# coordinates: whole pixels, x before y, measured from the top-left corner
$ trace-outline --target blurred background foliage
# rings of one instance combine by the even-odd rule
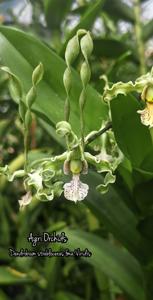
[[[111,106],[113,128],[116,140],[125,157],[123,162],[116,171],[117,180],[106,195],[101,195],[95,190],[95,186],[102,181],[102,177],[91,170],[86,180],[91,188],[86,200],[76,205],[64,199],[63,195],[51,202],[33,202],[26,210],[19,212],[18,200],[24,191],[21,179],[9,184],[3,176],[0,181],[0,299],[4,300],[15,299],[29,299],[78,300],[119,300],[132,299],[139,300],[152,299],[153,291],[153,272],[152,268],[153,252],[153,169],[152,131],[142,125],[136,111],[143,106],[138,95],[120,96],[112,101]],[[65,67],[63,59],[67,42],[76,32],[80,28],[84,28],[92,32],[94,43],[94,50],[91,60],[92,74],[91,85],[88,89],[88,95],[85,118],[86,122],[86,131],[98,129],[103,118],[107,120],[108,112],[107,106],[100,101],[98,93],[102,94],[104,84],[99,76],[106,73],[110,82],[134,80],[141,74],[150,70],[153,60],[153,6],[152,1],[144,0],[127,1],[121,0],[34,0],[28,1],[6,0],[0,2],[0,63],[9,67],[23,81],[25,89],[29,89],[32,70],[41,60],[45,68],[45,74],[43,82],[40,86],[31,129],[31,148],[30,157],[31,161],[44,156],[61,153],[65,146],[62,140],[57,137],[54,129],[56,122],[63,119],[63,109],[65,94],[62,78]],[[1,72],[0,77],[0,157],[1,165],[9,164],[12,171],[22,168],[24,160],[23,156],[22,129],[21,122],[18,115],[18,105],[11,98],[7,88],[8,82],[7,76]],[[8,249],[30,248],[27,237],[31,231],[37,234],[46,231],[50,232],[55,231],[65,231],[69,239],[68,248],[87,248],[93,253],[92,258],[87,259],[65,258],[11,258],[8,254]],[[72,103],[71,122],[75,131],[78,132],[78,116],[77,99],[80,89],[80,83],[74,71],[74,86],[72,92]],[[79,71],[80,57],[73,66]],[[94,154],[97,150],[97,144],[90,145]],[[52,250],[58,250],[60,245],[54,244]],[[16,31],[16,27],[24,32]]]

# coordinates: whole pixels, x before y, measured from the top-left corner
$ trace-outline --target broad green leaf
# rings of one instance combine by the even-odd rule
[[[61,25],[61,23],[66,14],[69,10],[72,4],[72,1],[70,0],[46,0],[44,1],[45,15],[46,21],[48,26],[50,30],[59,30]]]
[[[66,67],[65,62],[54,52],[35,38],[21,31],[7,27],[1,26],[0,29],[0,43],[1,45],[0,50],[1,64],[5,65],[11,69],[11,71],[17,75],[23,83],[26,92],[31,86],[31,75],[34,68],[41,61],[44,66],[44,78],[38,88],[38,95],[33,110],[41,117],[52,125],[64,118],[63,107],[64,109],[65,91],[63,85],[63,74]],[[87,100],[85,110],[85,115],[86,131],[97,129],[101,126],[101,122],[102,118],[106,118],[107,112],[107,106],[101,102],[100,96],[92,87],[88,86],[87,91]],[[81,90],[81,83],[77,73],[73,70],[73,86],[71,96],[71,122],[74,130],[78,133],[80,132],[79,125],[79,119],[78,117],[79,113],[78,100]],[[91,120],[91,114],[92,116],[92,123]]]
[[[128,5],[124,2],[120,0],[116,0],[112,2],[111,0],[108,0],[104,2],[103,10],[106,12],[113,18],[116,20],[120,19],[134,23],[134,15],[133,11],[129,5]],[[88,6],[86,3],[85,5],[75,8],[77,9],[72,10],[72,14],[78,14],[82,15],[86,10]]]
[[[46,132],[59,144],[64,148],[65,146],[64,140],[62,140],[56,133],[56,129],[55,131],[54,127],[47,123],[42,119],[39,119],[39,121],[41,125]]]
[[[140,117],[136,111],[141,109],[140,105],[134,96],[130,95],[125,96],[121,95],[111,101],[111,110],[112,114],[113,128],[115,135],[116,140],[120,148],[126,157],[131,161],[132,165],[136,168],[140,168],[148,171],[152,169],[153,163],[152,155],[153,153],[153,147],[150,132],[148,128],[141,123]]]
[[[94,39],[94,53],[96,56],[97,57],[104,57],[113,58],[117,58],[121,55],[122,55],[128,50],[125,44],[122,42],[118,40],[113,39],[101,38],[96,38],[98,39]],[[113,48],[113,52],[112,50]]]
[[[120,0],[110,1],[112,0],[107,0],[104,6],[104,10],[114,18],[118,20],[119,19],[126,20],[124,21],[129,21],[133,23],[134,21],[135,20],[133,11],[131,7],[124,2]]]
[[[122,179],[124,182],[129,191],[132,193],[134,185],[134,181],[132,171],[132,167],[130,161],[126,158],[124,158],[123,162],[120,164],[117,171],[118,171],[122,178]]]
[[[143,278],[141,270],[139,265],[137,261],[129,253],[107,241],[92,234],[77,230],[72,230],[66,229],[66,234],[69,239],[67,245],[69,247],[72,249],[76,249],[81,248],[79,249],[83,250],[87,248],[91,253],[92,251],[92,256],[88,258],[82,258],[87,262],[91,264],[96,268],[103,272],[108,276],[114,280],[119,286],[123,290],[133,298],[131,299],[140,300],[144,300],[145,298],[143,286]]]
[[[89,186],[89,191],[87,199],[84,202],[92,211],[99,219],[101,221],[106,225],[106,227],[126,248],[140,260],[145,261],[152,255],[152,251],[153,247],[144,239],[141,236],[137,229],[138,220],[134,213],[129,209],[125,203],[126,198],[128,197],[124,191],[124,196],[119,192],[115,185],[110,186],[109,190],[106,194],[102,195],[96,191],[96,186],[103,182],[103,177],[91,171],[86,177],[83,177],[83,182],[87,182]]]
[[[153,183],[153,180],[149,180],[151,181],[144,182],[144,181],[139,184],[136,185],[134,189],[134,194],[135,200],[140,211],[141,211],[141,215],[145,216],[150,215],[150,217],[153,213],[153,191],[152,187]],[[148,233],[149,235],[149,232]]]
[[[60,261],[58,257],[52,257],[52,259],[46,257],[45,260],[44,267],[44,271],[47,281],[47,286],[48,292],[53,293],[55,292],[57,282],[60,272],[61,272]],[[52,247],[52,251],[60,251],[60,244],[53,244]]]

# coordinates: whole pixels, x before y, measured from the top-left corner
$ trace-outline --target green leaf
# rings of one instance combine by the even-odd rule
[[[107,0],[104,6],[104,10],[114,18],[118,20],[118,19],[122,19],[126,21],[129,21],[133,23],[135,21],[134,14],[132,8],[130,8],[128,4],[122,3],[124,2],[120,0],[110,1],[112,0]]]
[[[153,150],[151,137],[149,129],[145,126],[141,124],[140,116],[138,115],[137,110],[141,109],[140,105],[134,96],[130,95],[125,96],[121,95],[111,101],[111,108],[112,116],[113,128],[118,145],[124,154],[131,162],[134,167],[143,169],[143,165],[146,171],[149,166],[144,166],[144,161],[146,165],[145,159],[150,160],[152,156]],[[149,167],[152,168],[153,164]]]
[[[69,239],[67,246],[72,249],[79,248],[83,250],[87,248],[91,253],[92,251],[92,256],[88,258],[82,258],[87,262],[93,265],[97,269],[98,269],[114,280],[122,289],[134,299],[144,300],[145,298],[143,286],[143,282],[142,273],[139,265],[137,261],[127,252],[123,250],[109,242],[92,234],[87,233],[82,231],[74,230],[66,230],[66,234]]]
[[[18,76],[23,83],[25,90],[28,91],[31,86],[31,75],[34,68],[41,61],[44,66],[44,77],[38,88],[38,96],[36,102],[33,107],[34,112],[46,121],[52,125],[64,118],[63,110],[64,110],[65,91],[63,85],[63,76],[66,66],[64,61],[56,54],[45,45],[40,42],[35,38],[19,30],[1,26],[0,29],[0,45],[1,43],[0,51],[1,63],[10,68],[12,72]],[[88,86],[87,91],[87,100],[85,110],[85,116],[86,132],[93,129],[98,129],[101,125],[102,118],[106,118],[107,112],[107,106],[101,101],[100,96],[92,87]],[[81,83],[78,76],[74,70],[73,73],[73,86],[71,94],[71,116],[70,120],[74,130],[78,133],[80,133],[79,122],[79,113],[78,100],[81,89]],[[91,121],[91,115],[93,116]]]
[[[144,216],[151,215],[153,212],[153,191],[152,187],[153,183],[153,180],[146,182],[141,182],[141,184],[136,185],[134,189],[134,192],[135,200],[139,209],[141,212],[141,216],[144,215]],[[149,235],[149,232],[148,233]]]
[[[4,66],[5,67],[1,67],[0,69],[5,72],[9,75],[9,88],[11,96],[13,99],[14,100],[19,102],[22,98],[23,94],[22,87],[21,83],[18,77],[13,74],[9,68]]]
[[[47,123],[42,119],[38,119],[38,121],[46,132],[50,135],[53,139],[54,140],[60,145],[64,148],[65,147],[65,143],[63,139],[61,139],[56,133],[56,129],[55,131],[54,127]]]
[[[60,29],[60,26],[62,21],[69,10],[72,4],[72,1],[70,0],[45,0],[44,3],[45,12],[45,16],[48,28],[49,28],[52,30],[56,30]]]
[[[101,221],[106,225],[107,230],[114,234],[115,237],[135,256],[142,261],[146,261],[152,254],[152,249],[150,244],[144,239],[141,236],[137,229],[138,220],[132,211],[128,208],[124,202],[127,197],[128,201],[128,197],[124,191],[124,199],[123,201],[122,196],[117,189],[115,185],[109,187],[109,191],[105,194],[102,195],[96,191],[96,186],[103,182],[103,177],[93,172],[91,172],[83,178],[84,182],[88,183],[89,187],[89,191],[87,199],[84,202],[92,211],[99,219]]]
[[[121,55],[122,55],[128,50],[126,44],[118,40],[114,39],[102,38],[96,38],[98,39],[94,39],[94,53],[96,56],[97,57],[104,57],[102,56],[109,58],[117,58]],[[113,52],[112,50],[113,48]]]

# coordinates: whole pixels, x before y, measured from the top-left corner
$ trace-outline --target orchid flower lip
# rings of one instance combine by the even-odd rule
[[[68,183],[65,183],[64,186],[64,195],[67,200],[70,200],[75,202],[84,200],[88,193],[89,187],[87,184],[81,182],[80,179],[80,174],[73,174],[72,180]]]
[[[136,112],[140,114],[141,122],[143,125],[148,126],[150,127],[148,128],[152,128],[153,126],[153,103],[149,102],[146,102],[146,106],[145,109],[141,110],[139,110]]]

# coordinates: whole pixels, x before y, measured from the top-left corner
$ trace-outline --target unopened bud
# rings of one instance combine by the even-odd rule
[[[84,64],[82,64],[80,73],[82,82],[84,86],[86,86],[90,80],[91,73],[90,68],[87,62],[86,61],[82,63]]]
[[[32,74],[32,81],[33,85],[36,85],[42,80],[44,72],[44,68],[42,63],[40,63],[34,70]]]
[[[1,67],[1,71],[2,70],[8,74],[10,79],[9,84],[9,89],[11,96],[13,99],[14,100],[19,102],[21,99],[23,95],[23,92],[21,83],[18,77],[12,73],[10,69],[7,67]]]
[[[66,135],[71,133],[71,126],[68,122],[64,121],[60,121],[62,122],[58,122],[56,125],[56,130],[57,134],[58,134],[63,137]]]
[[[68,43],[66,48],[65,55],[65,59],[68,66],[70,66],[74,61],[77,57],[79,53],[79,44],[78,37],[76,34]]]
[[[34,102],[36,98],[36,88],[34,87],[32,87],[29,91],[27,95],[26,96],[26,104],[28,108],[31,108],[33,103],[34,103]]]
[[[84,57],[88,59],[90,56],[93,50],[93,42],[91,36],[89,32],[88,31],[86,35],[82,37],[80,44],[81,44],[81,50],[84,56]]]
[[[66,69],[63,76],[63,81],[66,92],[69,93],[71,88],[71,72],[69,68],[66,68]]]

